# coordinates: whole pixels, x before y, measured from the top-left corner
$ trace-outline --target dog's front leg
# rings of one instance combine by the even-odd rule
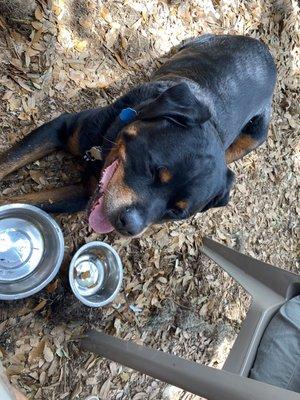
[[[120,108],[114,105],[101,108],[84,111],[77,114],[64,114],[32,131],[24,138],[18,142],[5,152],[0,155],[0,180],[12,172],[53,152],[60,149],[65,150],[77,156],[84,155],[86,151],[92,147],[101,144],[102,136],[118,114]],[[95,189],[98,181],[93,178],[93,171],[89,171],[89,175],[85,174],[84,184],[67,186],[63,188],[53,189],[39,192],[35,192],[11,198],[4,197],[0,198],[0,205],[4,205],[10,203],[22,203],[35,205],[48,212],[54,213],[67,212],[76,212],[85,209],[88,202],[89,198]],[[98,173],[102,170],[99,164]]]
[[[72,152],[72,143],[74,148],[74,154],[78,154],[75,149],[74,134],[78,129],[78,121],[81,117],[91,113],[95,113],[95,109],[77,114],[64,114],[34,130],[23,139],[18,142],[5,152],[0,155],[0,180],[10,173],[17,170],[29,163],[37,160],[58,149],[63,149]],[[4,205],[10,203],[22,203],[36,205],[48,212],[56,213],[63,212],[75,212],[85,209],[91,192],[91,186],[86,181],[84,185],[73,185],[60,188],[31,193],[10,198],[4,197],[0,198],[0,205]],[[101,109],[96,112],[101,113]]]
[[[0,155],[0,179],[2,179],[10,173],[17,170],[22,167],[43,157],[58,149],[63,147],[60,136],[64,130],[68,130],[71,121],[74,117],[70,114],[64,114],[59,117],[41,126],[33,131],[5,152]]]

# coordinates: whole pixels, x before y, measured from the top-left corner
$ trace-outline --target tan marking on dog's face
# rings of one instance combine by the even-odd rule
[[[170,182],[171,178],[172,180],[172,175],[168,169],[166,168],[162,168],[159,172],[159,178],[161,182],[162,183],[166,183]]]
[[[111,164],[117,159],[124,161],[125,161],[126,157],[126,147],[124,142],[122,139],[118,139],[115,145],[107,156],[105,162],[103,169],[104,169]]]
[[[226,151],[225,155],[227,164],[231,163],[232,162],[241,158],[249,152],[257,147],[257,143],[251,136],[246,134],[243,134],[235,140],[229,147]]]
[[[136,193],[124,182],[125,171],[124,170],[124,163],[121,161],[109,183],[106,191],[104,195],[104,207],[105,211],[108,215],[116,211],[121,208],[130,206],[136,201],[137,197]]]
[[[123,161],[125,161],[126,157],[126,147],[124,142],[122,141],[120,141],[119,146],[119,150],[118,148],[119,154],[119,158]]]
[[[188,204],[189,203],[185,200],[182,200],[178,201],[175,203],[176,207],[182,210],[185,210],[187,208]]]

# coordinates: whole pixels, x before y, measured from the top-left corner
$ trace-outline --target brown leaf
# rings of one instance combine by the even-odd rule
[[[14,192],[14,188],[7,188],[3,190],[2,193],[4,195],[8,195]]]
[[[38,6],[35,11],[35,17],[38,21],[42,21],[44,17],[42,11],[40,7]]]
[[[93,24],[92,20],[89,18],[80,18],[79,20],[79,24],[84,28],[87,30],[90,30],[92,28]]]
[[[39,346],[34,347],[29,354],[28,360],[30,364],[31,363],[36,360],[41,358],[42,357],[45,345],[45,341],[44,339],[37,345]]]
[[[40,180],[43,175],[40,171],[32,170],[30,170],[30,176],[32,179],[34,181],[39,184],[40,182]]]
[[[34,28],[35,29],[38,31],[39,30],[43,27],[43,24],[41,22],[37,21],[33,21],[32,24],[32,25]]]
[[[43,299],[32,311],[36,312],[39,311],[44,308],[47,303],[47,300],[45,299]]]
[[[52,6],[52,10],[56,16],[59,16],[62,11],[62,9],[57,5],[53,3],[55,2],[51,2]]]
[[[99,14],[105,21],[110,23],[111,21],[112,23],[112,18],[109,12],[108,8],[107,8],[103,6],[100,10]]]
[[[29,92],[32,92],[32,89],[28,86],[26,82],[19,77],[17,77],[16,80],[19,85],[24,89]]]
[[[49,284],[46,289],[48,293],[52,294],[57,290],[59,281],[57,278],[56,280]]]

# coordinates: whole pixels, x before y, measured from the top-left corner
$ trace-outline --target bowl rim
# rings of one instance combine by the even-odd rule
[[[123,265],[119,255],[113,247],[107,243],[100,241],[93,241],[89,242],[82,246],[77,250],[72,258],[69,268],[69,281],[72,291],[79,301],[80,301],[84,304],[90,307],[102,307],[112,302],[118,294],[120,290],[122,284],[123,278]],[[92,247],[104,247],[110,251],[113,255],[115,257],[120,274],[119,280],[115,290],[114,291],[111,296],[100,304],[89,300],[85,297],[79,294],[74,283],[73,278],[73,274],[75,263],[79,255],[81,255],[83,252]]]
[[[60,227],[53,217],[38,207],[29,204],[17,203],[13,203],[1,206],[0,207],[0,219],[2,219],[2,213],[6,211],[21,210],[27,210],[32,212],[38,215],[43,219],[48,222],[55,235],[57,239],[58,245],[58,256],[53,268],[51,272],[45,280],[36,286],[31,289],[21,293],[13,294],[4,294],[0,292],[0,300],[17,300],[21,299],[26,298],[35,294],[40,291],[52,281],[57,274],[59,270],[63,260],[64,254],[64,237],[62,231]],[[26,279],[27,277],[23,278]],[[30,277],[30,275],[27,276]]]

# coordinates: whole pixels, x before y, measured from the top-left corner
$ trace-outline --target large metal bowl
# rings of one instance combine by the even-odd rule
[[[56,222],[46,213],[40,209],[34,206],[23,204],[11,204],[0,207],[0,300],[13,300],[25,298],[39,291],[43,288],[54,278],[58,271],[62,262],[64,253],[64,239],[60,228]]]

